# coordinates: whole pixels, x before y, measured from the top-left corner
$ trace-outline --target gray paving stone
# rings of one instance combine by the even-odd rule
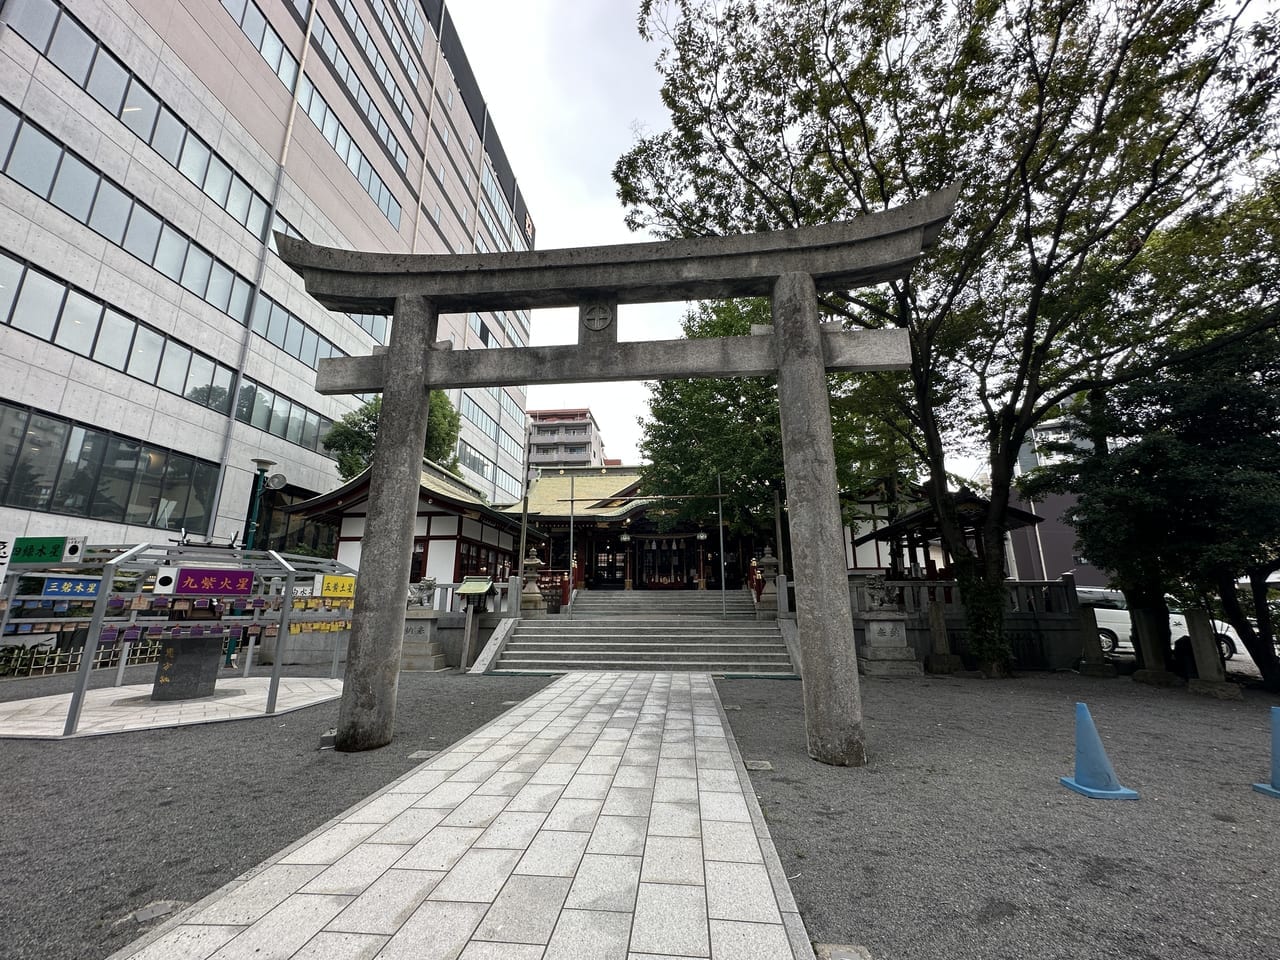
[[[656,774],[656,766],[619,766],[614,776],[612,786],[617,787],[640,788],[646,788],[650,789],[654,786]]]
[[[720,769],[727,770],[734,769],[734,763],[731,754],[727,753],[708,752],[697,755],[696,765],[698,769]]]
[[[352,897],[329,895],[293,894],[238,936],[212,954],[211,960],[283,960],[290,957],[315,935],[351,901]]]
[[[792,949],[785,930],[781,924],[769,923],[752,923],[711,919],[710,924],[712,957],[731,957],[735,960],[777,960],[793,957]]]
[[[410,794],[389,792],[380,795],[356,811],[344,818],[344,822],[353,823],[377,823],[384,824],[394,819],[414,803],[414,796]]]
[[[497,816],[481,836],[473,845],[478,848],[489,848],[526,849],[546,819],[546,814],[538,812],[505,811]]]
[[[450,827],[441,825],[437,827],[412,848],[398,863],[398,868],[437,871],[449,871],[484,831],[479,827]]]
[[[705,893],[702,887],[675,885],[640,883],[630,945],[636,952],[641,952],[698,957],[709,957],[710,951]]]
[[[533,944],[547,944],[573,881],[567,877],[551,877],[524,875],[512,875],[474,933],[474,939]]]
[[[392,868],[376,880],[327,925],[326,930],[365,934],[394,934],[413,913],[445,875],[444,871],[405,870]]]
[[[592,830],[601,811],[603,800],[568,798],[562,795],[550,812],[544,824],[543,830],[579,831],[588,833]]]
[[[428,899],[464,902],[483,902],[490,903],[495,899],[522,855],[523,851],[502,849],[473,849],[464,854],[458,862],[429,894]]]
[[[473,760],[465,766],[452,773],[448,779],[451,781],[480,783],[486,780],[503,767],[504,763],[497,761],[487,761]]]
[[[496,772],[476,789],[476,795],[492,795],[513,796],[529,780],[529,774],[514,772]]]
[[[587,853],[581,860],[568,897],[564,906],[575,909],[619,911],[630,913],[634,908],[637,887],[640,877],[641,858],[636,856],[596,855]]]
[[[647,817],[627,817],[603,815],[598,818],[586,851],[592,854],[611,854],[641,856],[644,852],[648,823]]]
[[[627,741],[619,740],[599,740],[590,748],[589,757],[617,757],[621,758],[625,753],[627,749]]]
[[[665,758],[659,760],[657,772],[658,777],[681,777],[696,778],[695,760],[691,758]]]
[[[613,778],[612,773],[592,774],[579,772],[565,787],[562,797],[571,798],[603,800],[607,794],[612,784]]]
[[[658,777],[655,782],[653,797],[654,801],[669,802],[697,802],[698,796],[698,780],[680,777]]]
[[[737,770],[714,770],[700,769],[697,773],[697,781],[701,790],[728,792],[741,791],[741,786]]]
[[[711,860],[756,863],[763,863],[760,846],[752,824],[726,821],[703,821],[702,826],[703,855],[706,860]]]
[[[549,812],[558,800],[563,791],[563,785],[553,784],[542,784],[528,783],[515,795],[507,805],[506,809],[512,811],[532,811]]]
[[[473,793],[478,786],[478,782],[460,781],[446,781],[433,789],[414,803],[415,807],[454,808]]]
[[[695,754],[694,747],[691,740],[686,743],[664,741],[659,754],[659,763],[665,760],[692,759]]]
[[[703,885],[704,879],[702,842],[695,837],[650,836],[645,846],[641,879],[645,882]]]
[[[578,768],[578,762],[564,762],[549,760],[533,773],[528,781],[530,785],[547,784],[553,784],[564,785],[569,783],[577,772]]]
[[[505,762],[500,768],[502,772],[519,772],[532,774],[544,764],[544,757],[537,755],[529,755],[527,749],[519,755]]]
[[[548,764],[570,764],[575,767],[588,755],[588,748],[584,746],[569,746],[561,745],[548,756]]]
[[[456,960],[488,908],[487,904],[473,903],[439,902],[428,900],[422,904],[384,947],[377,960]]]
[[[699,808],[697,804],[687,803],[655,802],[652,806],[649,829],[650,835],[667,836],[698,837],[701,832],[700,827]]]
[[[589,833],[582,833],[555,831],[544,831],[537,834],[513,872],[524,875],[531,874],[546,876],[573,877],[590,837]]]
[[[204,960],[221,946],[242,932],[243,927],[227,925],[179,925],[134,955],[129,960]]]
[[[411,849],[411,845],[398,845],[365,843],[356,847],[305,885],[300,892],[309,893],[358,895]]]
[[[463,744],[453,748],[447,752],[439,754],[428,761],[423,765],[425,769],[440,771],[454,771],[461,768],[474,759],[475,754],[465,749]],[[469,744],[473,747],[479,742],[473,737]]]
[[[484,795],[474,794],[461,803],[443,819],[442,826],[465,826],[485,827],[492,823],[508,806],[510,798],[503,795]]]
[[[614,785],[606,796],[601,813],[610,816],[648,816],[651,810],[652,798],[652,790],[646,787],[624,787]]]
[[[543,955],[543,947],[539,945],[473,941],[467,945],[457,960],[539,960]]]
[[[617,756],[588,755],[578,767],[578,773],[595,775],[600,774],[606,774],[612,776],[618,769],[621,758]]]
[[[631,745],[621,754],[620,766],[655,766],[658,762],[658,749],[656,745],[649,747],[639,747]]]
[[[386,936],[349,933],[334,933],[321,931],[300,950],[290,960],[372,960],[390,938]]]
[[[631,919],[627,914],[598,911],[570,910],[562,911],[542,960],[626,960]]]
[[[746,803],[741,793],[713,792],[700,792],[699,801],[701,815],[704,820],[717,820],[746,823],[750,822],[750,817]]]
[[[747,921],[756,923],[781,924],[782,920],[768,874],[763,864],[710,861],[705,864],[708,917],[713,919]]]
[[[415,844],[424,837],[445,818],[449,812],[441,809],[411,807],[387,823],[369,837],[368,843]]]
[[[192,918],[192,922],[210,925],[231,925],[246,926],[256,921],[324,870],[324,865],[297,865],[273,864],[205,908]]]
[[[380,828],[378,823],[339,823],[325,831],[279,860],[280,864],[332,864]]]
[[[393,784],[388,788],[390,792],[424,794],[448,779],[452,771],[440,769],[420,769],[402,780]]]

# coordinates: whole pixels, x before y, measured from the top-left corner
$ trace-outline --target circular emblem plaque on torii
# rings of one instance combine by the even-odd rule
[[[600,303],[595,303],[583,306],[581,315],[583,324],[587,329],[598,332],[607,328],[613,322],[613,310],[608,304]]]

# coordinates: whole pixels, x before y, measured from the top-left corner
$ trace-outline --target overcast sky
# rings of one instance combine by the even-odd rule
[[[637,125],[653,133],[666,127],[668,118],[659,96],[659,78],[653,66],[658,50],[642,41],[636,29],[636,0],[446,0],[450,12],[537,227],[537,249],[630,242],[649,238],[628,232],[610,173],[617,159],[635,142]],[[642,383],[535,386],[529,390],[528,408],[590,407],[600,425],[607,457],[638,463],[639,417],[647,412],[647,390]],[[624,340],[676,338],[683,304],[620,307],[618,336]],[[535,310],[530,341],[535,344],[565,343],[576,340],[576,310]]]

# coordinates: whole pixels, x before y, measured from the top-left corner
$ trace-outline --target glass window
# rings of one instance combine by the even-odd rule
[[[196,461],[193,468],[190,493],[186,508],[186,514],[180,526],[184,527],[189,531],[204,534],[208,533],[210,526],[210,519],[219,471],[216,465]]]
[[[91,518],[120,522],[124,517],[135,472],[137,471],[140,446],[137,442],[118,437],[112,437],[107,442],[95,492],[89,510]]]
[[[274,401],[270,423],[268,428],[269,432],[277,436],[285,437],[287,429],[291,404],[288,398],[277,394]]]
[[[244,180],[237,176],[232,179],[227,201],[225,207],[228,213],[239,222],[243,224],[247,218],[251,194],[250,188]]]
[[[69,76],[78,86],[83,86],[93,59],[97,44],[84,30],[69,17],[63,15],[58,24],[48,54],[49,59]]]
[[[287,430],[286,439],[294,443],[301,443],[302,434],[304,429],[306,412],[304,408],[295,404],[291,408]]]
[[[0,500],[5,494],[11,474],[21,448],[21,439],[25,434],[28,413],[26,409],[15,407],[0,403],[0,447]]]
[[[150,142],[152,131],[158,110],[158,100],[134,78],[131,83],[120,115],[122,122],[144,141]]]
[[[255,299],[255,304],[252,319],[251,328],[253,332],[265,338],[269,323],[272,306],[272,301],[260,292]]]
[[[172,280],[177,281],[181,275],[189,241],[168,224],[164,224],[161,233],[153,264],[155,268]]]
[[[161,226],[159,218],[138,204],[134,203],[123,245],[126,250],[148,264],[152,263]]]
[[[249,209],[245,222],[246,227],[257,237],[262,238],[266,222],[268,209],[266,203],[255,192],[251,196]]]
[[[198,354],[192,353],[185,386],[184,396],[188,399],[206,406],[214,406],[212,394],[212,383],[214,368],[213,360]]]
[[[208,357],[203,357],[198,353],[191,353],[191,365],[187,370],[187,388],[183,392],[183,396],[194,401],[210,406],[209,388],[214,384],[214,362]]]
[[[71,154],[64,154],[50,199],[56,205],[81,222],[87,222],[100,176],[97,172]]]
[[[93,356],[95,360],[119,370],[123,370],[127,364],[135,326],[134,321],[107,307],[104,312],[101,323],[100,332]]]
[[[280,39],[273,29],[265,29],[260,49],[261,54],[273,72],[277,71],[283,49],[283,45]]]
[[[150,328],[137,325],[127,370],[130,375],[150,383],[154,382],[164,344],[164,338]]]
[[[50,505],[51,510],[58,513],[86,517],[98,482],[98,477],[108,440],[107,435],[75,425],[71,430]]]
[[[0,324],[8,321],[9,313],[18,289],[23,267],[21,263],[0,253]]]
[[[216,156],[211,156],[204,186],[204,192],[220,206],[225,206],[232,177],[232,173],[229,167]]]
[[[44,52],[58,14],[58,7],[50,0],[9,0],[5,5],[5,18],[9,26],[13,28],[39,51]]]
[[[242,323],[245,323],[251,289],[248,283],[241,277],[234,276],[231,298],[226,311],[228,315]]]
[[[283,348],[290,355],[296,357],[301,351],[303,325],[298,318],[290,315],[288,320]]]
[[[235,412],[235,419],[245,423],[250,423],[253,415],[256,385],[246,379],[242,379],[237,398]]]
[[[0,165],[8,153],[20,121],[17,115],[0,103]]]
[[[42,197],[47,197],[62,150],[58,145],[30,124],[24,123],[20,130],[6,169],[8,175]]]
[[[125,519],[127,523],[150,526],[155,525],[160,506],[160,492],[168,453],[149,446],[142,449],[142,454],[138,462],[140,469],[136,472],[131,490]]]
[[[35,270],[27,270],[11,320],[12,326],[45,340],[50,340],[65,292],[64,285]]]
[[[309,409],[305,414],[305,419],[300,444],[308,449],[315,450],[318,444],[320,416]]]
[[[129,76],[124,67],[110,54],[104,49],[100,49],[94,64],[87,88],[88,92],[112,115],[119,115],[125,92],[129,84]]]
[[[219,262],[212,260],[210,274],[205,297],[207,301],[218,309],[225,312],[227,308],[232,286],[232,275],[229,269]]]
[[[114,243],[120,244],[124,234],[132,201],[129,197],[113,184],[104,178],[99,178],[99,184],[97,193],[88,223],[91,228]]]
[[[159,110],[154,132],[151,139],[151,146],[172,165],[177,166],[182,149],[186,131],[184,126],[171,111],[162,106]]]
[[[306,328],[303,333],[303,339],[299,359],[308,366],[315,367],[317,362],[317,353],[319,342],[318,335],[311,328]]]
[[[198,246],[191,244],[188,249],[186,261],[184,265],[181,280],[182,285],[199,297],[204,298],[209,279],[212,262],[212,257]]]
[[[266,25],[265,19],[254,3],[250,2],[246,5],[245,14],[241,25],[243,31],[249,39],[255,48],[260,48]]]
[[[216,365],[214,371],[210,395],[209,407],[225,414],[230,413],[234,372],[226,366]]]
[[[33,412],[27,424],[9,487],[6,503],[12,506],[42,510],[47,508],[61,462],[70,424],[63,420]]]
[[[269,428],[274,401],[274,394],[269,390],[259,385],[255,394],[251,425],[265,431]]]
[[[289,316],[286,310],[278,304],[272,303],[268,323],[266,337],[270,342],[278,347],[282,347],[287,328]]]
[[[181,158],[178,165],[179,170],[192,182],[198,186],[202,186],[209,163],[210,155],[209,149],[196,135],[187,135],[183,148]]]
[[[167,464],[155,514],[150,520],[149,526],[177,530],[185,526],[186,505],[190,494],[192,475],[195,464],[190,458],[174,453],[168,453]]]
[[[243,18],[246,5],[246,0],[222,0],[222,4],[226,9],[238,26]]]
[[[297,77],[298,69],[298,63],[287,50],[282,54],[280,65],[277,71],[277,75],[288,90],[292,91]]]
[[[74,290],[68,290],[54,342],[60,346],[85,356],[91,354],[102,310],[102,304]]]
[[[187,371],[192,354],[188,348],[174,340],[168,340],[165,345],[157,383],[162,388],[182,396],[187,376]]]

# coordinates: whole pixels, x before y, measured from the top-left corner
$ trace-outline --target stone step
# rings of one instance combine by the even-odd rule
[[[614,637],[627,636],[640,638],[651,637],[729,639],[738,638],[778,638],[777,630],[745,630],[730,628],[714,631],[693,629],[682,627],[638,628],[622,626],[615,630],[594,628],[556,629],[543,628],[531,629],[522,626],[515,629],[514,637],[544,637],[548,638],[606,636]]]
[[[401,659],[401,670],[415,672],[438,672],[450,669],[447,665],[441,644],[436,641],[429,641],[406,639],[403,644]]]
[[[755,658],[761,657],[782,659],[789,662],[789,657],[785,648],[767,647],[726,648],[701,645],[678,648],[668,646],[638,647],[633,645],[587,644],[570,648],[562,647],[543,647],[513,644],[504,649],[503,656],[520,656],[587,657],[620,656],[640,658],[680,658],[709,656]]]
[[[715,660],[704,660],[665,664],[657,667],[653,661],[616,660],[547,662],[528,660],[509,660],[503,659],[492,672],[560,673],[587,670],[629,670],[644,671],[669,670],[707,672],[718,674],[725,674],[791,678],[796,675],[789,669],[779,670],[777,664]]]

